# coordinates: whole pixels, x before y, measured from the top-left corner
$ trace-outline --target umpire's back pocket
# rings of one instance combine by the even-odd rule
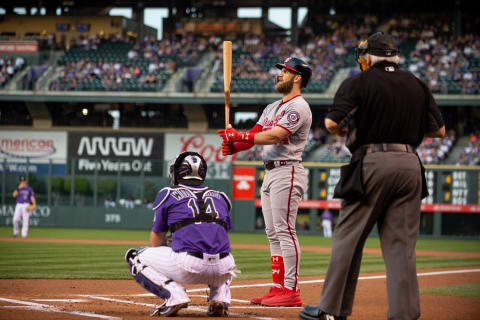
[[[363,197],[365,193],[363,182],[363,176],[362,169],[363,157],[355,161],[341,167],[341,173],[339,181],[336,186],[334,192],[334,198],[347,199],[345,200],[352,199]]]

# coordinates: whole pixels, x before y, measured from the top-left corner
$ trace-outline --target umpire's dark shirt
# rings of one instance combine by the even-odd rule
[[[439,109],[429,89],[424,83],[409,72],[398,69],[398,65],[390,62],[381,61],[362,72],[343,81],[335,96],[333,105],[326,117],[343,127],[352,115],[356,128],[356,142],[351,152],[355,151],[361,145],[372,143],[400,143],[409,144],[416,147],[421,143],[425,133],[437,131],[444,125]]]

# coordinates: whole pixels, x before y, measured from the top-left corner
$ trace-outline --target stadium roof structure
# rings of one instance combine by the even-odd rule
[[[70,8],[69,14],[75,14],[75,9],[119,7],[181,7],[185,8],[194,7],[198,8],[245,7],[308,7],[313,9],[317,12],[323,12],[328,13],[329,9],[333,7],[337,13],[345,14],[350,13],[388,13],[390,14],[404,12],[433,13],[438,12],[453,13],[454,9],[459,9],[464,12],[473,13],[479,13],[475,1],[459,0],[429,0],[425,1],[409,0],[396,1],[392,0],[357,0],[339,1],[331,0],[327,1],[307,0],[145,0],[141,1],[131,0],[44,0],[40,1],[24,0],[16,0],[9,3],[2,4],[1,6],[7,9],[15,7],[42,7],[49,8],[66,7]]]

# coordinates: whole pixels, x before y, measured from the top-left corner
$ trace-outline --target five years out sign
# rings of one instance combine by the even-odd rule
[[[163,164],[163,134],[159,133],[136,133],[120,132],[116,133],[108,132],[69,132],[68,141],[69,170],[71,170],[72,160],[75,159],[75,171],[79,173],[93,173],[96,169],[99,174],[116,174],[119,172],[123,174],[137,174],[141,172],[143,166],[144,174],[150,174],[161,175]]]

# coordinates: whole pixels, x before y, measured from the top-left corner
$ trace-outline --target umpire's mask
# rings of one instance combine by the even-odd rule
[[[206,176],[207,168],[207,164],[203,157],[199,154],[195,152],[183,152],[178,156],[174,162],[170,167],[169,174],[169,180],[171,185],[177,185],[180,183],[194,186],[203,184]]]

